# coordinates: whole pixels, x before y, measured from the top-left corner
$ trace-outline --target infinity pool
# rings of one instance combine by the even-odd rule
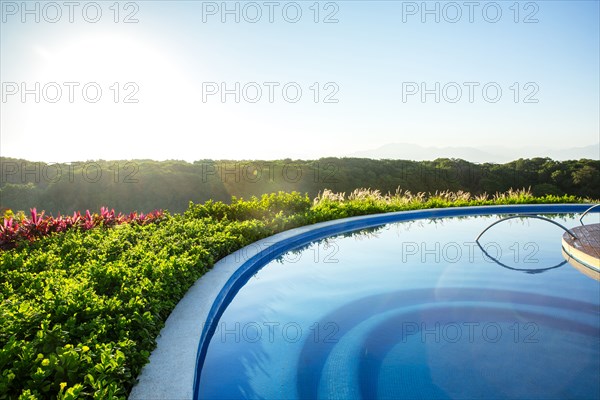
[[[256,272],[237,293],[219,319],[199,375],[198,399],[250,398],[255,399],[473,399],[506,398],[531,399],[600,398],[600,284],[566,263],[561,253],[561,229],[544,221],[518,218],[494,226],[475,243],[476,236],[499,216],[434,219],[395,223],[317,241],[275,259]],[[570,228],[580,224],[576,216],[564,214],[551,218]],[[597,221],[598,214],[588,217]]]

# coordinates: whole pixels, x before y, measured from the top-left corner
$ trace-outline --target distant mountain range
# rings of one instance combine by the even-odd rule
[[[541,147],[527,147],[517,148],[491,146],[471,147],[445,147],[423,146],[405,143],[390,143],[374,149],[352,153],[348,155],[354,157],[380,159],[399,159],[419,161],[432,160],[439,158],[458,158],[477,163],[489,162],[498,163],[503,163],[522,158],[548,157],[554,160],[578,160],[583,158],[596,160],[600,160],[600,143],[593,145],[560,149],[556,149]]]

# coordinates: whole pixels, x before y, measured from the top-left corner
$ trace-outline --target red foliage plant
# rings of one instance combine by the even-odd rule
[[[31,215],[30,219],[26,217],[20,220],[16,220],[12,217],[4,218],[3,222],[0,226],[0,249],[3,250],[14,248],[21,242],[27,241],[32,242],[36,239],[54,233],[63,232],[70,229],[75,229],[88,230],[97,227],[110,227],[125,223],[134,223],[142,225],[159,221],[164,215],[163,210],[156,210],[146,214],[134,212],[127,215],[120,214],[115,214],[114,208],[110,210],[106,207],[101,207],[100,213],[91,213],[87,209],[83,217],[79,211],[74,212],[72,216],[63,216],[59,213],[57,217],[48,216],[44,216],[44,211],[38,213],[36,208],[30,209]]]

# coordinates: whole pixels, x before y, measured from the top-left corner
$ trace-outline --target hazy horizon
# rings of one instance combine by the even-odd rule
[[[341,155],[326,155],[314,158],[275,157],[271,158],[195,158],[191,159],[175,158],[102,158],[58,160],[54,159],[34,159],[1,155],[2,158],[21,159],[31,162],[36,162],[52,164],[57,163],[80,163],[98,161],[142,161],[146,160],[159,162],[172,161],[182,161],[191,163],[208,160],[217,161],[275,161],[289,159],[308,161],[331,158],[364,158],[376,160],[386,159],[412,161],[433,161],[440,158],[459,159],[476,164],[487,163],[502,164],[520,159],[549,158],[555,161],[564,161],[585,159],[600,160],[600,143],[585,146],[568,148],[554,148],[542,147],[521,149],[524,153],[515,153],[516,148],[487,146],[479,147],[453,147],[421,146],[410,143],[388,143],[381,146]]]

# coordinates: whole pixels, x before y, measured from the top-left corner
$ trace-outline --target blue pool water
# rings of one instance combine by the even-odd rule
[[[480,399],[501,398],[532,399],[600,399],[600,284],[565,262],[561,252],[562,230],[541,220],[511,220],[491,228],[476,244],[475,237],[499,216],[436,219],[396,223],[328,238],[285,254],[264,266],[240,289],[221,316],[206,352],[197,393],[199,399],[251,398],[256,399]],[[562,215],[553,219],[570,228],[580,224],[575,216]]]

